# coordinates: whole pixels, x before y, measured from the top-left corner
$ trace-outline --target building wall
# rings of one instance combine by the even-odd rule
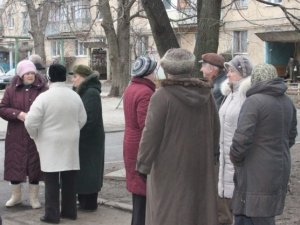
[[[251,61],[255,64],[266,62],[267,54],[266,42],[260,39],[255,33],[265,32],[278,31],[292,30],[293,29],[289,22],[286,18],[282,11],[279,7],[274,7],[265,5],[257,2],[253,0],[249,0],[249,3],[247,8],[237,10],[234,5],[231,10],[224,10],[222,13],[223,24],[220,30],[219,48],[218,53],[230,53],[233,57],[233,32],[246,30],[248,31],[247,46],[247,52],[244,53],[251,59]],[[299,4],[294,1],[285,1],[283,0],[283,4],[287,7],[299,7]],[[294,10],[295,15],[300,15],[300,11]],[[228,0],[227,0],[222,4],[224,5],[228,4]]]

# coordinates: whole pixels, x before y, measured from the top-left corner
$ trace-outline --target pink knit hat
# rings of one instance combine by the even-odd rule
[[[34,64],[29,60],[23,60],[19,62],[17,66],[16,74],[20,77],[22,78],[24,74],[29,73],[27,72],[32,72],[36,73],[36,68]]]

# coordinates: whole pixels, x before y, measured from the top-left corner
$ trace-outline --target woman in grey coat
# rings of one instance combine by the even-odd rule
[[[275,216],[282,214],[286,195],[291,166],[290,155],[290,148],[294,145],[297,132],[297,127],[296,111],[292,102],[285,93],[287,88],[282,79],[277,77],[277,73],[274,66],[267,64],[260,64],[255,67],[252,73],[252,85],[247,94],[247,98],[241,110],[236,131],[233,138],[233,143],[230,150],[230,154],[231,160],[235,166],[235,188],[233,198],[233,212],[235,216],[235,225],[249,224],[250,225],[275,225]]]

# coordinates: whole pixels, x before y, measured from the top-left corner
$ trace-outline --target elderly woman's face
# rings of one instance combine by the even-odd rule
[[[227,71],[227,76],[230,83],[238,81],[242,79],[242,77],[238,71],[233,67],[229,66],[228,70]]]
[[[72,82],[74,87],[78,87],[85,79],[84,77],[80,76],[80,75],[75,73],[72,78]]]
[[[22,77],[23,81],[23,84],[28,85],[32,84],[33,82],[34,84],[35,78],[35,74],[36,76],[35,72],[27,72],[29,73],[25,73]]]

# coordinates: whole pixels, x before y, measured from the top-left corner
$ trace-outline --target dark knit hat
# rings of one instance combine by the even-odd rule
[[[59,64],[52,64],[49,68],[48,75],[48,79],[52,82],[62,82],[66,81],[66,69],[63,65]]]
[[[193,53],[192,53],[187,50],[180,48],[172,48],[174,49],[169,49],[165,54],[161,60],[160,63],[165,72],[171,75],[176,75],[189,74],[192,72],[194,65],[195,61],[195,57]]]
[[[72,74],[76,74],[74,73],[81,75],[82,77],[86,77],[92,74],[93,72],[93,70],[88,66],[80,64],[81,65],[77,65],[73,67],[73,71]]]
[[[220,68],[224,68],[224,64],[225,60],[223,56],[215,53],[207,53],[202,55],[202,60],[198,61],[201,63],[206,62],[204,63],[208,63],[214,66],[216,66]]]
[[[141,77],[146,76],[150,74],[156,69],[157,63],[156,61],[147,56],[141,56],[137,58],[134,63],[133,66],[131,74],[131,76],[136,77]]]
[[[276,68],[272,65],[268,64],[257,64],[253,69],[251,76],[251,82],[254,83],[252,82],[266,81],[271,80],[279,76],[278,75]]]
[[[239,55],[236,55],[231,61],[223,63],[227,71],[229,67],[232,67],[240,73],[243,78],[247,77],[251,75],[253,66],[252,65],[250,61],[247,57]]]

